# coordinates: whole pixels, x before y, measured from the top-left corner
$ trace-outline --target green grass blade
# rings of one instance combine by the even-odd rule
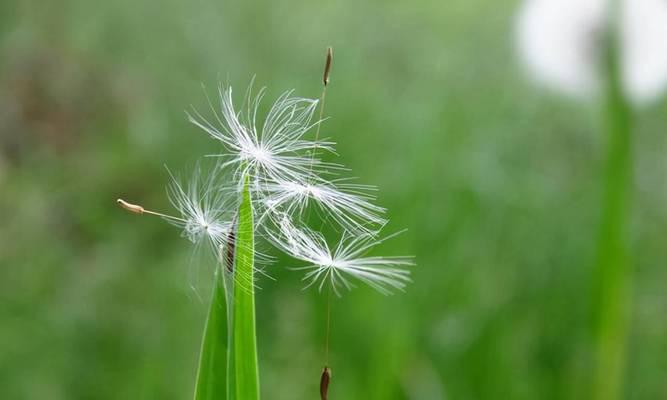
[[[227,398],[228,372],[227,368],[229,347],[228,346],[228,322],[226,294],[223,279],[220,272],[216,272],[213,293],[203,335],[194,398],[196,400],[222,400]]]
[[[633,266],[630,252],[629,223],[631,215],[632,165],[632,110],[622,88],[621,72],[618,51],[618,28],[617,23],[619,4],[613,3],[613,22],[605,62],[607,78],[606,102],[605,106],[607,119],[608,145],[604,184],[604,196],[598,245],[597,265],[594,271],[595,297],[595,312],[596,367],[592,398],[596,400],[617,400],[623,398],[623,377],[625,373],[627,336],[629,328],[632,296]]]
[[[234,276],[233,329],[233,340],[232,367],[234,384],[233,391],[235,400],[259,400],[259,383],[255,323],[254,284],[254,228],[252,204],[249,189],[249,180],[246,175],[243,191],[242,202],[239,211],[238,229],[236,246]]]

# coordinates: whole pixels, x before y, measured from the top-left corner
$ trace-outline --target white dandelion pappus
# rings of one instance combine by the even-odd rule
[[[185,188],[172,174],[172,181],[168,188],[168,196],[171,203],[181,216],[181,218],[165,217],[167,221],[183,229],[182,235],[195,244],[199,244],[205,241],[209,243],[216,257],[220,258],[220,250],[226,243],[234,224],[233,220],[238,204],[238,196],[234,191],[220,184],[219,172],[213,172],[205,178],[199,165],[193,173]]]
[[[214,126],[195,111],[194,115],[188,114],[190,122],[204,130],[212,137],[220,141],[230,154],[220,155],[226,160],[223,165],[236,165],[238,177],[249,173],[256,179],[279,179],[293,181],[305,181],[314,177],[314,171],[325,168],[338,169],[337,165],[325,163],[313,157],[311,153],[318,149],[334,152],[333,143],[325,141],[313,141],[303,139],[304,135],[321,121],[312,121],[319,100],[292,96],[293,91],[288,91],[279,96],[269,111],[261,127],[257,123],[258,109],[266,91],[263,87],[253,99],[251,89],[248,90],[245,110],[237,112],[234,107],[231,87],[225,88],[220,86],[219,91],[221,114],[213,111],[220,128]]]
[[[250,277],[234,273],[235,257],[237,247],[241,246],[237,240],[239,234],[238,217],[238,210],[241,195],[237,190],[237,186],[228,182],[229,176],[219,164],[207,175],[203,174],[201,167],[197,166],[186,186],[172,175],[172,181],[168,188],[168,196],[170,201],[182,217],[180,218],[163,215],[163,219],[183,229],[181,234],[197,246],[207,244],[216,259],[228,275],[233,275],[235,284],[245,287],[251,285],[258,287]],[[264,267],[269,265],[274,261],[273,257],[253,248],[255,271],[269,278],[273,279],[264,271]]]
[[[301,229],[294,226],[284,213],[275,223],[279,226],[279,234],[269,233],[270,238],[276,245],[295,258],[310,263],[306,266],[293,268],[299,270],[307,270],[303,280],[308,281],[307,288],[316,284],[320,292],[328,282],[336,295],[340,297],[340,288],[352,289],[355,285],[351,282],[353,278],[367,284],[381,293],[387,295],[392,293],[392,289],[403,290],[410,280],[410,271],[400,267],[414,265],[410,257],[368,257],[364,256],[372,247],[396,235],[395,234],[381,240],[377,240],[370,234],[357,235],[345,234],[333,251],[329,247],[325,239],[319,232],[315,232],[305,228]]]
[[[385,209],[370,202],[375,199],[369,192],[376,190],[373,186],[346,183],[328,182],[321,180],[310,182],[301,182],[277,180],[260,185],[265,197],[263,201],[268,213],[279,210],[291,215],[302,214],[310,202],[314,202],[329,216],[345,229],[356,233],[370,233],[385,225],[387,220],[380,216],[386,211]]]

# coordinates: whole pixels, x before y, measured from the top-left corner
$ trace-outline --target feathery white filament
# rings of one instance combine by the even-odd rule
[[[177,179],[172,176],[172,182],[168,189],[169,200],[182,216],[183,221],[167,219],[167,221],[178,226],[183,229],[183,236],[188,238],[192,243],[199,243],[205,238],[211,245],[217,257],[220,248],[226,241],[232,226],[231,217],[236,210],[235,204],[236,200],[234,194],[219,185],[217,174],[213,173],[205,179],[202,175],[201,169],[197,167],[186,187],[181,184]]]
[[[293,257],[309,263],[306,267],[294,268],[308,271],[302,280],[308,281],[306,288],[316,284],[320,292],[327,282],[339,297],[341,287],[349,290],[354,286],[350,278],[357,279],[384,294],[391,294],[392,289],[402,290],[410,280],[410,272],[402,267],[413,265],[412,259],[405,257],[364,257],[365,253],[384,240],[375,240],[371,234],[363,234],[356,236],[345,234],[333,252],[329,247],[321,234],[305,228],[301,229],[295,227],[286,215],[278,215],[276,223],[279,227],[279,234],[269,233],[273,242]]]
[[[375,198],[368,193],[376,189],[372,186],[353,184],[320,181],[312,182],[299,182],[278,180],[260,185],[265,194],[264,204],[270,212],[281,210],[291,215],[295,213],[301,214],[312,200],[316,203],[334,220],[347,230],[360,233],[369,233],[383,226],[388,221],[380,216],[386,209],[370,203]]]
[[[254,178],[296,181],[306,181],[314,177],[312,168],[340,168],[336,165],[324,163],[305,154],[308,150],[321,149],[333,152],[332,142],[304,140],[304,135],[321,121],[311,122],[319,100],[292,96],[292,91],[285,92],[278,98],[269,111],[260,128],[257,123],[258,109],[266,91],[262,88],[253,99],[250,88],[247,95],[248,99],[244,112],[237,112],[234,107],[231,87],[225,88],[221,86],[219,90],[220,104],[220,114],[214,111],[219,127],[213,125],[196,112],[188,117],[190,121],[221,142],[230,154],[221,156],[226,160],[223,165],[236,165],[239,176],[249,172]]]
[[[234,267],[236,249],[247,244],[238,242],[237,214],[241,199],[242,184],[249,178],[253,210],[261,212],[253,228],[253,235],[263,232],[276,247],[309,265],[299,268],[307,271],[304,280],[308,281],[308,286],[317,285],[321,290],[327,283],[338,296],[341,288],[352,289],[354,279],[363,282],[384,294],[403,289],[410,280],[410,272],[403,267],[414,264],[408,257],[368,257],[364,254],[382,241],[374,238],[387,221],[383,216],[385,209],[373,204],[375,187],[349,183],[342,179],[327,182],[321,175],[344,168],[336,164],[326,163],[314,157],[317,149],[334,152],[333,142],[305,139],[305,135],[322,121],[312,121],[319,100],[292,96],[292,90],[279,96],[263,119],[257,115],[266,90],[262,89],[253,97],[249,88],[241,111],[234,108],[231,87],[219,86],[220,110],[213,112],[217,124],[210,123],[197,112],[188,115],[190,121],[223,144],[226,151],[210,174],[203,174],[201,168],[197,167],[190,181],[183,184],[173,177],[168,190],[169,199],[181,215],[176,217],[155,213],[182,229],[182,235],[197,245],[207,243],[226,272],[233,273],[235,284],[247,287],[256,283],[248,276],[238,276]],[[343,237],[333,250],[329,248],[322,234],[301,226],[296,227],[292,220],[303,222],[302,216],[311,203],[325,212],[326,218],[342,227]],[[231,165],[235,170],[234,183],[230,184],[222,174]],[[255,261],[272,260],[252,248]]]

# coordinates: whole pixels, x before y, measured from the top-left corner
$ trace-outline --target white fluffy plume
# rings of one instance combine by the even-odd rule
[[[352,289],[354,280],[363,282],[385,294],[403,289],[410,280],[406,266],[412,265],[411,259],[404,257],[374,257],[365,254],[382,241],[376,237],[387,222],[384,208],[374,204],[375,187],[352,183],[344,178],[326,179],[333,172],[340,172],[345,169],[337,164],[325,163],[317,158],[317,150],[334,153],[333,142],[305,138],[313,127],[319,127],[321,120],[313,120],[319,100],[293,96],[290,90],[279,96],[264,117],[260,117],[260,106],[266,93],[263,88],[254,96],[249,88],[241,109],[235,109],[231,87],[220,86],[218,92],[221,105],[217,112],[211,104],[215,123],[209,122],[196,112],[189,115],[189,120],[224,145],[224,154],[214,154],[218,162],[210,171],[204,171],[198,165],[190,179],[182,181],[173,177],[168,190],[169,198],[179,216],[172,216],[148,210],[119,199],[119,204],[131,212],[157,215],[182,229],[182,235],[197,245],[207,244],[227,273],[233,274],[235,284],[254,285],[254,279],[235,276],[234,267],[236,250],[244,243],[238,243],[239,227],[237,220],[243,186],[248,181],[254,217],[253,235],[263,234],[279,249],[291,256],[307,263],[304,280],[322,289],[327,283],[338,296],[341,288]],[[311,204],[332,230],[343,234],[336,248],[330,249],[323,235],[308,228]],[[255,261],[271,262],[271,258],[252,248]]]
[[[331,250],[323,236],[319,233],[306,228],[297,228],[285,214],[276,216],[277,233],[271,232],[270,236],[274,244],[295,258],[307,262],[307,266],[295,268],[308,271],[303,278],[309,283],[306,287],[316,285],[320,291],[327,283],[339,297],[341,288],[351,289],[354,285],[352,279],[360,281],[384,294],[390,294],[394,290],[402,290],[410,280],[410,272],[403,267],[414,264],[410,257],[369,257],[365,255],[372,247],[382,242],[369,234],[354,235],[344,234],[335,248]]]
[[[248,172],[256,179],[273,179],[303,182],[315,178],[314,171],[324,168],[337,168],[337,166],[323,163],[312,156],[312,152],[318,149],[333,151],[332,143],[324,141],[305,140],[303,136],[321,121],[312,121],[319,100],[292,96],[292,91],[287,91],[278,97],[261,124],[257,123],[260,104],[265,94],[265,89],[261,89],[253,99],[251,89],[248,90],[246,104],[238,112],[234,106],[231,86],[226,88],[221,86],[218,92],[220,99],[220,113],[214,111],[217,126],[206,120],[198,113],[189,116],[189,120],[223,144],[228,153],[220,155],[225,160],[223,165],[236,165],[240,177]]]
[[[238,197],[234,191],[224,185],[220,177],[220,172],[213,172],[205,176],[200,166],[196,166],[191,178],[185,184],[172,175],[172,181],[168,188],[169,201],[180,214],[180,218],[165,217],[166,220],[182,228],[184,236],[194,243],[199,243],[204,240],[208,241],[216,255],[220,247],[225,243],[233,224],[232,220],[238,206]]]
[[[310,204],[314,203],[324,212],[324,216],[330,218],[348,231],[359,233],[373,233],[380,229],[388,221],[382,216],[385,209],[370,202],[375,199],[371,193],[377,189],[371,186],[347,183],[337,183],[320,180],[313,182],[304,182],[279,180],[264,183],[260,186],[264,196],[264,204],[268,213],[283,212],[293,216],[301,216]]]

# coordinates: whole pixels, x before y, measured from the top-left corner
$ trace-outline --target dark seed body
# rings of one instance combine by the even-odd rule
[[[328,367],[324,367],[321,377],[320,382],[320,392],[321,400],[327,400],[328,398],[328,390],[331,378],[331,369]]]
[[[233,273],[234,261],[234,257],[236,241],[236,236],[233,230],[228,233],[229,234],[226,240],[226,248],[225,257],[224,261],[226,269],[229,273]]]
[[[234,265],[234,259],[236,243],[237,215],[235,216],[230,230],[226,239],[226,247],[224,257],[224,264],[226,269],[228,273],[233,273]]]
[[[327,86],[329,82],[329,75],[330,73],[333,56],[331,47],[328,47],[327,50],[323,79],[324,86]]]

